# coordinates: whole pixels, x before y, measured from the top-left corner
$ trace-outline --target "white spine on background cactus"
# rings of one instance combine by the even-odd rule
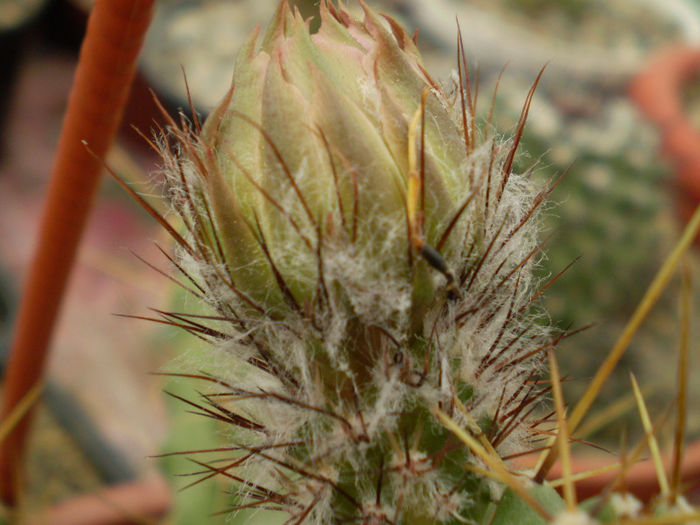
[[[223,356],[215,370],[199,377],[219,387],[196,403],[211,416],[234,425],[228,461],[205,463],[237,484],[238,505],[287,511],[290,523],[450,523],[479,518],[492,486],[467,466],[480,464],[434,417],[436,407],[473,431],[475,422],[502,457],[528,449],[541,415],[533,411],[543,392],[535,381],[552,338],[535,317],[530,304],[538,295],[531,271],[538,257],[536,213],[548,190],[536,191],[527,176],[511,172],[513,159],[531,95],[527,100],[515,140],[505,141],[476,127],[463,53],[455,93],[449,94],[426,74],[413,39],[391,18],[378,16],[365,5],[363,22],[338,7],[321,1],[321,29],[310,35],[307,23],[283,1],[264,36],[255,33],[238,55],[231,91],[203,125],[171,126],[162,137],[166,194],[183,223],[179,231],[169,228],[179,244],[175,263],[186,276],[189,291],[213,310],[209,316],[166,313],[167,318],[208,341]]]

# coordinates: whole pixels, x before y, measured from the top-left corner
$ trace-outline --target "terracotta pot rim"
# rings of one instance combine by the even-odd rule
[[[26,525],[38,525],[48,523],[52,525],[131,525],[165,517],[173,506],[173,496],[170,488],[162,476],[156,475],[145,479],[123,483],[71,498],[60,503],[44,511],[31,516],[26,521]]]
[[[657,126],[661,135],[661,141],[664,153],[676,167],[682,168],[684,173],[676,172],[677,182],[682,190],[700,188],[700,133],[687,118],[683,103],[682,94],[685,85],[700,73],[700,47],[679,46],[665,50],[650,61],[649,65],[633,79],[629,87],[629,95],[644,115]],[[692,173],[695,181],[689,180],[688,173]]]
[[[624,485],[627,491],[631,492],[644,501],[648,501],[659,493],[659,484],[655,468],[651,458],[647,457],[644,461],[640,461],[628,469]],[[685,446],[683,457],[682,480],[692,490],[695,484],[700,483],[700,439]],[[619,458],[597,451],[591,453],[575,455],[572,459],[572,469],[574,474],[593,471],[619,462]],[[619,470],[615,469],[575,482],[576,489],[579,499],[585,499],[600,494],[603,488],[614,482]],[[534,456],[516,461],[515,464],[518,468],[527,469],[533,468],[538,458]],[[555,480],[562,477],[561,463],[557,462],[549,473],[546,479]],[[671,458],[667,456],[664,459],[665,472],[670,472]]]

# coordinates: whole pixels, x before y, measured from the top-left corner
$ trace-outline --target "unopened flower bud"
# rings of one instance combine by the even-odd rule
[[[510,172],[517,141],[507,143],[476,128],[463,59],[454,94],[429,77],[413,40],[393,19],[377,15],[365,5],[363,22],[325,0],[320,5],[321,28],[311,35],[306,22],[283,1],[265,34],[254,33],[237,57],[231,90],[200,129],[172,128],[177,152],[164,154],[169,196],[184,225],[178,265],[196,285],[194,292],[214,310],[210,329],[194,319],[188,326],[232,358],[233,365],[210,371],[226,393],[206,400],[236,428],[234,439],[243,456],[230,471],[253,506],[263,501],[296,517],[289,522],[442,523],[477,515],[489,491],[484,479],[463,469],[471,454],[453,441],[434,413],[438,407],[475,432],[483,432],[498,451],[519,451],[529,436],[534,386],[529,386],[550,341],[528,313],[534,291],[531,270],[537,250],[533,216],[545,193],[535,193],[526,178]]]

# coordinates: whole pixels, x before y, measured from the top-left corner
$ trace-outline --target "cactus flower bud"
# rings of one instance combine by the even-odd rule
[[[210,341],[223,357],[208,378],[223,390],[206,398],[206,413],[234,425],[231,449],[238,457],[207,467],[238,482],[239,507],[275,508],[289,513],[291,523],[447,523],[479,518],[491,496],[492,483],[465,467],[477,461],[449,435],[433,412],[438,407],[469,429],[483,434],[500,454],[523,451],[533,430],[534,378],[550,341],[529,310],[536,293],[531,271],[538,250],[534,217],[546,191],[535,192],[527,178],[511,172],[517,140],[505,141],[476,128],[463,54],[453,89],[445,89],[427,75],[414,42],[397,22],[364,6],[364,21],[323,0],[320,7],[321,28],[311,35],[307,23],[283,1],[265,34],[254,33],[237,56],[231,90],[202,126],[171,126],[165,137],[177,147],[163,148],[167,195],[183,222],[182,235],[169,228],[180,244],[178,266],[195,286],[191,291],[214,310],[205,327],[201,316],[170,315],[187,329]]]
[[[254,34],[237,58],[233,90],[205,127],[201,139],[215,154],[216,169],[209,179],[213,228],[221,244],[225,264],[237,286],[267,310],[284,315],[291,309],[298,310],[313,302],[319,278],[318,250],[328,251],[327,277],[344,281],[345,294],[350,303],[370,300],[364,291],[391,286],[396,294],[378,294],[371,300],[378,303],[367,318],[374,319],[380,308],[384,318],[409,308],[411,288],[424,298],[433,295],[429,278],[411,284],[414,264],[407,237],[407,197],[410,168],[408,149],[423,139],[423,174],[426,191],[421,202],[426,242],[436,244],[445,222],[472,188],[465,181],[465,145],[458,125],[450,116],[449,102],[425,72],[414,44],[397,24],[388,29],[369,9],[365,24],[323,7],[320,31],[310,36],[306,23],[283,4],[259,45]],[[408,125],[420,107],[423,89],[429,94],[425,102],[425,130],[410,143]]]

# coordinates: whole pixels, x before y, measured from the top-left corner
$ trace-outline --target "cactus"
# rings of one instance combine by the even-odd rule
[[[320,2],[320,29],[311,35],[303,18],[283,0],[263,37],[256,30],[238,56],[231,91],[204,123],[171,120],[157,141],[163,156],[164,192],[180,224],[176,228],[133,191],[129,190],[167,229],[178,245],[171,261],[183,277],[181,284],[207,313],[160,312],[165,319],[211,344],[212,365],[206,371],[184,375],[214,388],[195,401],[180,398],[202,414],[231,426],[230,445],[216,451],[223,457],[205,461],[194,455],[202,479],[219,476],[232,481],[235,500],[230,512],[254,508],[261,523],[272,519],[267,511],[282,511],[287,523],[438,524],[475,523],[587,523],[567,517],[589,515],[573,508],[548,487],[513,474],[506,458],[532,450],[541,425],[552,420],[536,410],[545,394],[560,387],[536,381],[558,340],[567,335],[549,330],[536,303],[544,285],[532,277],[538,258],[538,211],[555,183],[538,190],[525,174],[514,173],[513,163],[537,81],[527,96],[514,137],[506,140],[475,121],[475,97],[461,46],[458,55],[459,74],[448,90],[428,76],[412,38],[390,17],[378,15],[363,3],[364,20],[356,19],[341,6]]]

